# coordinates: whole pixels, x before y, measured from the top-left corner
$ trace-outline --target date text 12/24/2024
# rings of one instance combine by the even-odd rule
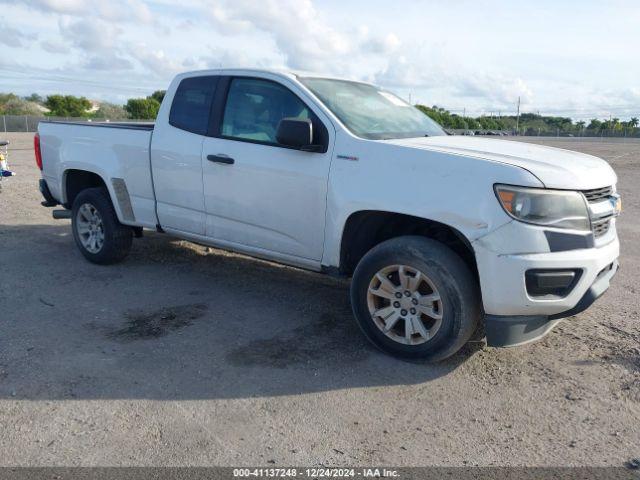
[[[294,477],[309,478],[355,478],[359,477],[366,478],[397,478],[399,474],[397,470],[382,468],[362,468],[358,469],[350,468],[254,468],[238,468],[233,470],[233,476],[236,478],[248,478],[253,477],[290,478]]]

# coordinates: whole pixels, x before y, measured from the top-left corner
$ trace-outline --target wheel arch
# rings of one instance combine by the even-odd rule
[[[88,188],[103,187],[108,189],[107,185],[102,176],[94,172],[82,169],[75,169],[71,168],[64,171],[63,178],[63,186],[64,206],[67,208],[71,208],[75,199],[80,192]]]
[[[78,194],[84,190],[89,188],[102,187],[106,189],[119,221],[124,224],[131,224],[129,216],[134,220],[132,211],[128,217],[123,210],[123,202],[119,200],[114,190],[113,179],[111,183],[106,181],[103,175],[97,172],[81,168],[69,168],[63,172],[62,189],[64,201],[63,206],[71,210],[74,201]],[[124,202],[126,208],[128,205],[130,211],[130,202]],[[126,193],[126,200],[128,200],[128,193]]]
[[[417,235],[436,240],[446,245],[462,258],[474,276],[478,279],[478,272],[474,250],[470,242],[463,233],[454,227],[438,221],[401,213],[376,210],[360,210],[352,213],[347,219],[343,229],[340,246],[339,270],[342,275],[351,275],[361,258],[372,248],[381,243],[392,238],[409,235]]]

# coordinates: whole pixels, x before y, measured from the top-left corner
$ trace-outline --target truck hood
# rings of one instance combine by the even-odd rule
[[[607,162],[597,157],[577,152],[545,146],[513,141],[465,136],[435,136],[415,138],[387,140],[386,142],[405,147],[428,150],[498,162],[523,168],[533,174],[548,188],[584,190],[614,185],[617,179],[613,170]]]

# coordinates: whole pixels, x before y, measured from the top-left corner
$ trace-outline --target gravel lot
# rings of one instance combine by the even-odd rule
[[[541,342],[514,349],[491,349],[476,341],[452,359],[437,365],[407,364],[384,355],[369,347],[351,317],[347,282],[208,249],[152,232],[135,241],[130,257],[119,266],[101,267],[86,262],[75,248],[68,221],[53,221],[49,209],[41,207],[30,134],[0,134],[11,141],[11,164],[19,175],[3,183],[0,201],[0,456],[2,465],[294,465],[305,466],[328,465],[617,465],[640,456],[640,141],[546,140],[540,143],[587,152],[609,160],[618,173],[624,209],[619,225],[623,251],[620,271],[607,295],[588,311],[563,323]]]

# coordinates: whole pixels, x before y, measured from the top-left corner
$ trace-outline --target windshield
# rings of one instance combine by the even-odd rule
[[[440,126],[426,115],[397,96],[372,85],[357,82],[320,78],[303,77],[298,79],[308,88],[330,109],[351,132],[360,137],[373,140],[429,136],[447,135]]]

